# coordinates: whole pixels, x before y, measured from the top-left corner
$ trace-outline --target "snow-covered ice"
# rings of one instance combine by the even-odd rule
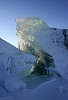
[[[42,31],[42,29],[38,34],[36,29],[37,32],[31,34],[35,37],[35,38],[37,45],[52,56],[54,60],[56,70],[59,72],[62,77],[62,79],[58,78],[60,77],[55,77],[55,76],[51,79],[38,85],[37,85],[36,81],[38,79],[34,79],[33,83],[28,83],[30,84],[38,86],[32,89],[27,87],[28,85],[24,80],[20,80],[22,79],[30,74],[30,72],[29,71],[32,66],[32,64],[35,60],[35,57],[26,53],[22,52],[13,46],[4,41],[5,40],[0,39],[0,100],[68,100],[68,52],[66,48],[64,47],[62,43],[57,44],[56,39],[58,38],[56,34],[60,35],[60,34],[62,31],[58,29],[56,29],[56,31],[52,29],[47,28],[47,29]],[[63,40],[63,36],[60,40],[62,42]],[[54,40],[54,44],[53,42]]]

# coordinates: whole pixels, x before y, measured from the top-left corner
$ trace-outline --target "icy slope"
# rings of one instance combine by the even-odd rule
[[[41,47],[42,49],[43,47],[43,50],[50,54],[50,56],[51,54],[54,60],[57,71],[66,79],[67,79],[68,73],[68,51],[65,45],[64,44],[64,37],[62,33],[64,31],[60,29],[55,29],[55,30],[51,28],[46,30],[41,34],[41,33],[40,31],[41,37],[38,33],[36,36],[36,39]]]
[[[19,51],[17,50],[19,49],[17,49],[9,43],[8,43],[4,40],[0,38],[0,52],[3,53],[13,54]]]
[[[26,53],[26,54],[22,52],[10,44],[1,39],[0,40],[0,74],[2,72],[6,74],[11,76],[18,75],[19,77],[23,77],[29,74],[29,70],[31,69],[32,65],[32,64],[35,60],[35,58],[33,56]]]

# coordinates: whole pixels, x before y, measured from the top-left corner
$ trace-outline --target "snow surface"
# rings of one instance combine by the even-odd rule
[[[16,77],[10,77],[8,76],[5,80],[5,87],[7,91],[12,92],[19,90],[26,89],[27,86],[25,82],[21,80]]]
[[[33,94],[31,100],[33,98],[35,100],[68,100],[68,91],[66,94],[65,92],[62,88],[61,90],[61,85],[64,89],[65,87],[61,84],[64,82],[60,82],[62,81],[56,79],[55,77],[53,80],[52,78],[52,80],[45,83],[44,83],[37,88],[33,91]]]
[[[66,85],[65,81],[63,84],[63,81],[61,81],[55,78],[53,78],[53,79],[49,81],[42,84],[35,89],[34,90],[30,90],[26,89],[21,92],[18,91],[16,92],[11,93],[11,96],[12,94],[14,99],[15,97],[15,100],[23,100],[21,99],[26,100],[68,100],[68,92],[66,92],[66,90],[64,86],[65,83]]]

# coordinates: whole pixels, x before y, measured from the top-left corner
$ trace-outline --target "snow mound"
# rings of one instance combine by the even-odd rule
[[[64,92],[61,93],[61,91],[58,88],[59,85],[61,85],[63,83],[59,80],[55,78],[51,80],[40,85],[39,87],[38,87],[33,92],[30,100],[32,100],[32,97],[34,100],[42,100],[43,97],[43,100],[68,100],[68,93],[66,94]],[[65,87],[63,89],[66,89]],[[66,92],[67,92],[67,89]],[[68,88],[67,88],[68,89]]]
[[[25,82],[17,78],[13,77],[7,77],[5,80],[5,86],[6,90],[10,91],[8,92],[20,91],[24,89],[26,89],[27,86]]]

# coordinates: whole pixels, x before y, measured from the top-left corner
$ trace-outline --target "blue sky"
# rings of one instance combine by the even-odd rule
[[[16,46],[17,46],[17,42],[18,40],[16,34],[16,25],[15,20],[16,18],[20,18],[31,17],[31,16],[35,17],[39,17],[43,19],[48,25],[48,26],[52,27],[63,28],[68,28],[68,0],[0,0],[0,37],[12,44]]]

